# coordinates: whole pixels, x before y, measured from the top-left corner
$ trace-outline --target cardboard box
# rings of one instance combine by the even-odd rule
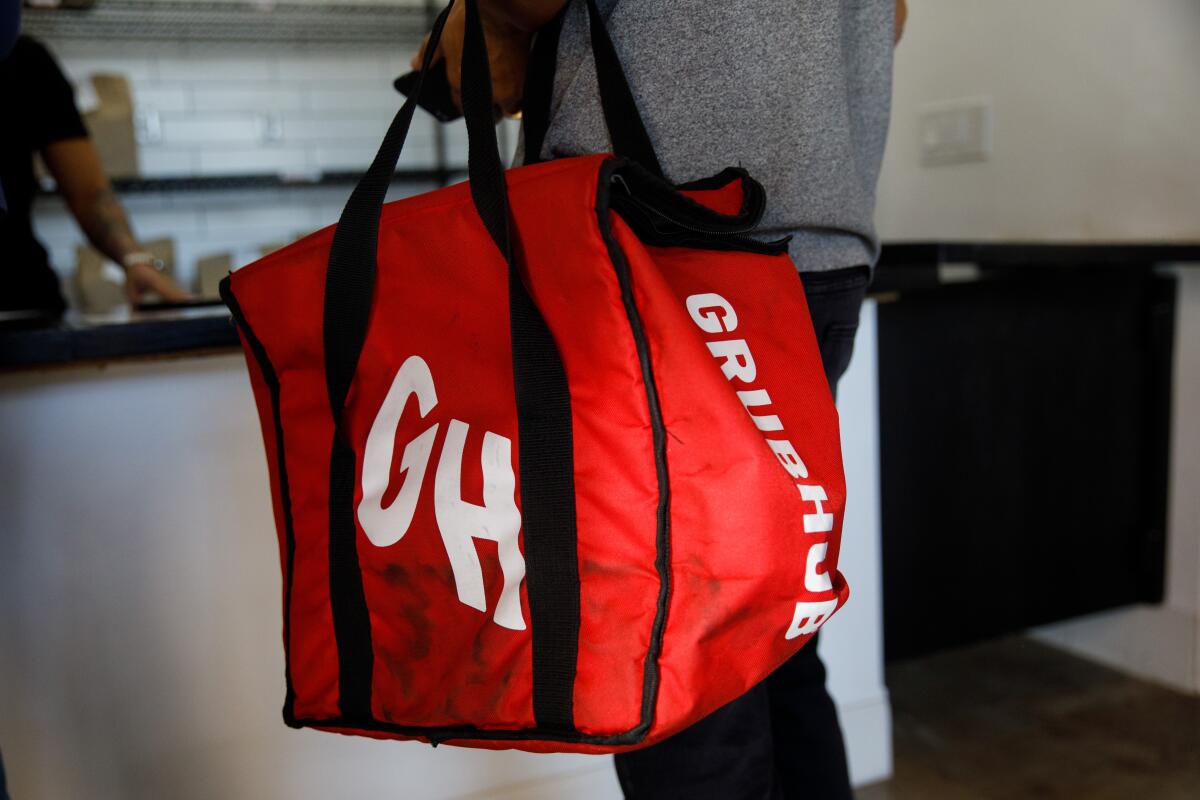
[[[89,246],[83,245],[76,248],[77,265],[74,277],[75,290],[80,311],[86,314],[107,314],[127,304],[124,287],[125,277],[123,269],[110,261],[98,251]],[[174,243],[170,238],[141,242],[145,249],[163,262],[165,274],[174,276]]]
[[[110,178],[126,178],[139,176],[138,149],[135,132],[132,93],[128,80],[120,74],[93,74],[90,79],[95,95],[96,106],[84,111],[82,115],[105,171]]]
[[[219,283],[229,274],[232,267],[233,257],[232,253],[219,253],[197,259],[197,287],[200,297],[207,299],[219,299]]]

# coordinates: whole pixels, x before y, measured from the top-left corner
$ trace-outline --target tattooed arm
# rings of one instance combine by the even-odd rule
[[[104,172],[91,141],[83,137],[56,141],[46,146],[42,155],[69,209],[92,244],[106,256],[126,269],[126,293],[131,303],[136,303],[145,291],[153,291],[166,300],[175,301],[187,299],[191,296],[165,275],[157,271],[149,259],[138,258],[144,251],[133,234],[126,215]]]

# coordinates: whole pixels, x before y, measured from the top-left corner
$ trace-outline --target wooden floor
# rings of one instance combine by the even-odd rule
[[[894,718],[895,774],[892,780],[859,790],[859,800],[913,800],[1062,798],[1072,800],[1200,800],[1200,700],[1125,676],[1019,636],[992,643],[895,665],[887,671]]]

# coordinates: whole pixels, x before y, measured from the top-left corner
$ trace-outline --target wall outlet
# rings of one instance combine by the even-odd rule
[[[921,163],[925,166],[937,166],[986,161],[990,158],[992,149],[992,110],[991,101],[987,99],[965,99],[923,106],[919,117],[920,129]]]

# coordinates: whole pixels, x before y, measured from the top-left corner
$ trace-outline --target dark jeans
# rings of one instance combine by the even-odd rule
[[[825,687],[825,668],[818,656],[815,638],[762,683],[685,731],[648,748],[616,756],[616,771],[626,798],[633,800],[707,800],[774,800],[797,798],[816,800],[839,800],[852,797],[844,746],[834,704]],[[870,276],[865,266],[802,276],[827,379],[833,389],[849,364],[861,304]]]

